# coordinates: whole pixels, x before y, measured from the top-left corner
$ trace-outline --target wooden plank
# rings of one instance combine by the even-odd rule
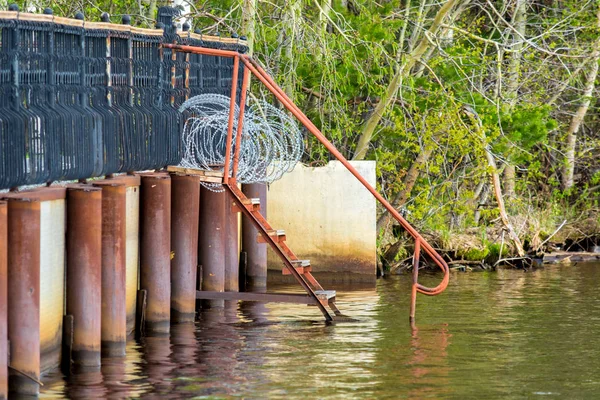
[[[168,166],[167,169],[168,172],[179,173],[189,175],[195,175],[211,177],[216,177],[223,178],[223,171],[208,171],[197,169],[178,166]]]
[[[243,292],[226,292],[204,291],[197,291],[196,299],[221,300],[235,300],[248,301],[271,302],[278,302],[300,304],[316,304],[316,301],[311,297],[305,294],[265,293]]]

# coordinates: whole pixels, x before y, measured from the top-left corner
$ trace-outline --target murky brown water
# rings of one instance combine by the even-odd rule
[[[105,360],[101,372],[76,376],[66,380],[57,374],[46,378],[41,397],[50,398],[257,398],[347,399],[351,398],[520,399],[550,398],[569,399],[600,399],[600,264],[580,264],[573,266],[553,266],[531,272],[513,271],[453,274],[448,291],[434,299],[419,296],[417,310],[418,331],[412,332],[408,324],[410,278],[406,276],[380,279],[376,291],[342,291],[338,297],[339,308],[360,322],[329,325],[322,323],[318,309],[294,305],[246,303],[202,312],[196,325],[173,326],[170,337],[149,337],[141,343],[130,342],[125,359]],[[423,283],[434,284],[439,277],[423,276]]]

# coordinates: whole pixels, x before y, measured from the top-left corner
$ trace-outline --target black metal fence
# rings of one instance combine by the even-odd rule
[[[243,52],[247,49],[241,40],[201,36],[186,29],[178,33],[172,19],[178,14],[174,8],[161,7],[156,29],[142,29],[129,26],[129,18],[124,18],[123,25],[86,22],[81,14],[72,19],[57,17],[47,12],[43,15],[22,13],[15,9],[0,13],[0,189],[63,180],[75,180],[121,172],[152,169],[178,163],[181,157],[180,126],[181,120],[177,107],[189,97],[204,93],[231,94],[233,60],[219,57],[177,53],[160,47],[161,43],[177,43]]]

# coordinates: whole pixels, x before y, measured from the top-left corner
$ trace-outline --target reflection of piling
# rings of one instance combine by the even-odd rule
[[[40,224],[41,202],[15,198],[8,201],[8,280],[10,284],[8,288],[8,338],[11,350],[11,366],[9,384],[9,388],[11,392],[27,395],[37,395],[39,391],[39,384],[29,377],[39,380],[40,373]]]
[[[225,278],[225,250],[226,246],[225,239],[225,213],[227,193],[223,192],[215,192],[202,187],[201,192],[199,239],[199,264],[202,265],[202,290],[224,292]],[[206,301],[207,305],[216,306],[223,306],[223,300]]]
[[[266,287],[267,277],[267,243],[257,243],[258,231],[247,217],[243,215],[242,220],[242,251],[246,252],[247,256],[246,278],[246,282],[248,286],[256,288]],[[267,215],[267,187],[263,184],[245,184],[242,189],[247,198],[259,198],[261,205],[261,213],[266,219]]]
[[[225,256],[225,282],[224,287],[225,291],[239,291],[239,250],[238,246],[239,242],[238,221],[238,213],[231,210],[233,203],[233,199],[229,196],[225,196],[226,205],[225,216],[226,225],[225,228],[226,243]]]
[[[196,289],[198,258],[198,233],[200,198],[200,183],[199,176],[171,174],[171,202],[171,246],[173,253],[171,264],[171,319],[175,322],[193,321],[195,317]]]
[[[67,191],[67,314],[73,315],[73,335],[72,356],[74,365],[80,367],[100,367],[101,335],[101,311],[102,251],[102,189],[84,185],[73,185]]]
[[[150,332],[159,332],[168,333],[170,324],[170,297],[171,293],[170,274],[170,233],[171,211],[171,180],[169,175],[160,173],[143,174],[141,178],[140,219],[140,227],[141,231],[140,240],[140,288],[147,291],[147,304],[145,314],[145,331]]]
[[[0,201],[0,399],[5,399],[8,395],[8,372],[7,368],[8,362],[7,323],[7,303],[8,299],[7,294],[7,237],[8,233],[7,226],[7,205],[5,201]]]
[[[122,183],[111,179],[107,180],[94,182],[94,185],[102,187],[102,312],[101,320],[102,342],[102,354],[108,356],[125,356],[125,349],[127,332],[126,297],[126,186]]]

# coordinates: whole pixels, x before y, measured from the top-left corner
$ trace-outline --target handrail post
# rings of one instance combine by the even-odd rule
[[[228,184],[229,178],[229,169],[231,158],[231,152],[233,133],[233,129],[235,113],[236,95],[237,89],[237,85],[239,66],[239,57],[235,56],[234,59],[234,63],[232,79],[232,87],[230,101],[230,109],[228,121],[228,126],[225,155],[224,166],[223,180],[225,184]]]
[[[415,321],[416,303],[417,292],[418,282],[418,275],[420,254],[421,246],[421,242],[418,237],[415,241],[415,245],[413,257],[413,268],[412,279],[411,298],[410,313],[409,320],[412,325]]]
[[[241,148],[241,142],[243,130],[243,122],[245,110],[246,97],[250,78],[250,72],[248,68],[244,68],[243,77],[240,96],[240,100],[238,122],[234,153],[233,160],[233,164],[232,181],[235,182],[237,175],[239,163],[239,159]]]

